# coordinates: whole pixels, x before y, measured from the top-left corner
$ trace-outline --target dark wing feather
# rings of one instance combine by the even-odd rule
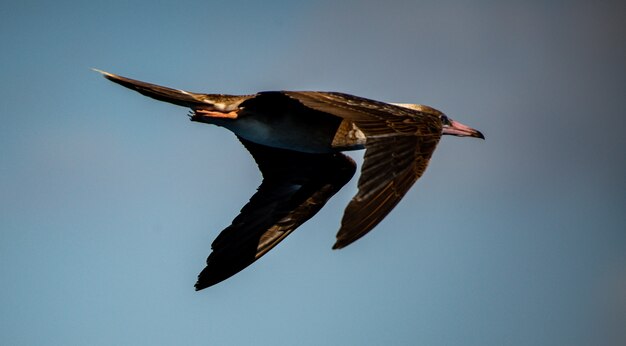
[[[213,110],[215,103],[221,103],[225,105],[232,105],[232,111],[240,104],[246,100],[255,97],[255,95],[232,95],[196,93],[162,86],[133,79],[121,76],[100,70],[94,69],[96,71],[102,73],[104,77],[113,82],[140,93],[153,99],[191,108],[195,110],[200,109]]]
[[[196,290],[205,288],[227,279],[251,264],[270,250],[300,225],[316,214],[335,193],[349,181],[354,174],[356,165],[353,160],[342,154],[310,154],[268,147],[250,142],[239,138],[255,159],[263,175],[263,182],[247,204],[242,209],[240,213],[227,228],[222,231],[212,244],[212,252],[207,260],[207,267],[199,274]]]
[[[305,106],[334,115],[353,122],[367,137],[365,146],[366,151],[358,185],[359,191],[346,208],[338,234],[334,249],[345,247],[367,233],[381,221],[398,203],[418,178],[423,174],[441,136],[442,126],[440,118],[434,114],[340,93],[308,92],[284,92],[289,96],[300,101]]]
[[[437,140],[424,141],[416,137],[408,137],[404,136],[380,139],[368,140],[367,149],[358,185],[359,191],[346,208],[333,249],[343,248],[360,238],[376,226],[398,203],[418,178],[422,175],[437,144]]]
[[[331,114],[344,119],[352,121],[366,134],[368,138],[394,136],[430,136],[441,133],[441,122],[438,117],[416,110],[378,101],[336,92],[301,92],[285,91],[283,93],[299,101],[304,105],[313,109]]]

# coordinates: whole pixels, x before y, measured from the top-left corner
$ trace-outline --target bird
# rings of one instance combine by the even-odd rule
[[[358,190],[345,209],[333,249],[344,248],[369,232],[387,216],[424,172],[442,135],[485,138],[481,132],[452,119],[437,109],[419,104],[388,103],[338,92],[306,91],[266,91],[245,95],[212,94],[196,93],[157,85],[94,69],[108,80],[157,100],[189,108],[191,121],[220,126],[232,131],[254,159],[262,175],[262,183],[230,225],[220,232],[211,245],[212,250],[195,284],[196,291],[212,286],[235,275],[267,253],[298,227],[311,218],[353,177],[356,171],[356,163],[342,152],[365,149],[364,159],[357,185]]]

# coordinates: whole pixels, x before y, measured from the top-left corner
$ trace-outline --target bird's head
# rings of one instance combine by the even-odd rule
[[[415,110],[429,115],[438,117],[442,123],[442,134],[464,137],[472,137],[485,139],[484,135],[479,131],[447,117],[444,113],[434,108],[425,105],[417,104],[412,104],[394,103],[394,105],[403,107]]]

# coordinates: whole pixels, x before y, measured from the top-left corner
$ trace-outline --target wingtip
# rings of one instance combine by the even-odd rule
[[[207,285],[207,283],[202,281],[203,280],[199,277],[195,284],[194,283],[194,288],[196,292],[204,289],[210,286],[211,285]]]
[[[117,77],[117,75],[110,73],[96,68],[92,68],[90,69],[101,74],[106,78],[113,78]]]

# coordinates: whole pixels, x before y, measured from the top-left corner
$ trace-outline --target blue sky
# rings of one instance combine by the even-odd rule
[[[272,1],[181,1],[169,3],[112,0],[107,2],[33,1],[5,4],[0,11],[1,72],[0,196],[0,344],[107,345],[245,345],[347,345],[621,345],[625,343],[626,303],[626,138],[625,4],[615,1],[485,1]],[[217,286],[198,292],[192,290],[197,273],[202,269],[213,238],[230,222],[261,181],[253,160],[229,131],[188,121],[185,109],[145,98],[102,79],[91,67],[178,88],[201,92],[242,93],[280,89],[341,91],[385,101],[423,103],[439,108],[452,118],[483,131],[487,141],[444,137],[426,173],[391,214],[371,233],[342,251],[330,250],[345,206],[356,190],[356,178],[334,197],[321,212],[253,266]],[[362,151],[350,154],[360,163]]]

